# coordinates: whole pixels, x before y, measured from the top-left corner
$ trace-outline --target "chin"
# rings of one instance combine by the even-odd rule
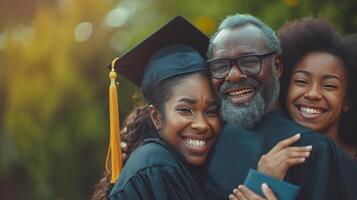
[[[197,166],[202,166],[204,164],[206,157],[202,158],[199,158],[195,157],[197,158],[186,158],[186,160],[190,165]]]
[[[313,123],[309,123],[302,121],[304,122],[298,121],[296,121],[297,123],[304,127],[314,131],[319,132],[321,131],[321,128],[316,126],[317,125]]]

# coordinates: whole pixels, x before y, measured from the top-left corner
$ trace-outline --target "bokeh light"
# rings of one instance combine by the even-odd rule
[[[83,42],[90,38],[91,34],[92,36],[93,27],[91,23],[89,22],[81,22],[81,23],[77,25],[74,32],[75,40],[79,42]]]

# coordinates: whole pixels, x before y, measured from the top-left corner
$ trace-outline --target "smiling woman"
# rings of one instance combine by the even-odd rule
[[[140,107],[126,122],[127,126],[124,130],[124,139],[129,142],[129,152],[135,149],[130,155],[119,177],[112,190],[108,191],[109,186],[97,191],[92,199],[106,199],[109,193],[109,199],[155,199],[159,200],[170,199],[190,199],[194,200],[205,199],[204,195],[201,191],[198,178],[200,176],[197,170],[204,162],[220,130],[221,126],[218,110],[209,80],[206,63],[203,58],[208,42],[208,38],[188,22],[181,17],[176,17],[162,28],[145,40],[132,50],[117,60],[115,66],[120,73],[136,84],[141,86],[141,90],[148,106]],[[183,30],[184,34],[179,32]]]
[[[283,94],[281,99],[292,119],[303,126],[322,133],[332,138],[337,143],[352,157],[356,157],[357,137],[355,133],[356,102],[355,87],[356,62],[354,60],[357,55],[357,36],[353,35],[343,38],[334,30],[333,26],[322,18],[315,19],[311,18],[302,18],[304,19],[288,22],[278,31],[284,53],[283,54],[284,64],[283,85]]]
[[[328,53],[318,52],[314,52],[306,55],[297,65],[294,70],[291,78],[287,100],[287,109],[292,119],[302,125],[311,129],[320,131],[330,136],[337,141],[338,136],[339,120],[341,112],[347,103],[346,95],[348,83],[348,79],[347,73],[340,59]],[[323,67],[315,67],[317,66],[325,66]]]

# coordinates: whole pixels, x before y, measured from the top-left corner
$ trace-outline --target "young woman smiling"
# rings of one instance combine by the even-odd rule
[[[98,187],[92,199],[124,199],[151,200],[180,199],[195,200],[206,199],[200,189],[198,167],[203,164],[221,128],[221,123],[218,109],[209,80],[208,68],[203,58],[206,52],[208,41],[207,37],[182,17],[176,17],[163,27],[115,62],[115,68],[122,75],[140,87],[147,105],[134,109],[134,114],[130,116],[126,122],[128,126],[124,131],[124,135],[130,142],[132,152],[111,191],[108,179],[104,179],[102,190]]]
[[[291,119],[305,127],[324,134],[330,137],[346,151],[352,158],[356,158],[357,140],[357,134],[355,133],[356,123],[356,73],[357,62],[355,61],[357,54],[357,35],[353,35],[342,38],[334,29],[332,25],[322,18],[314,19],[309,17],[299,20],[290,22],[286,24],[279,30],[278,34],[284,51],[283,56],[284,64],[283,87],[282,100]]]

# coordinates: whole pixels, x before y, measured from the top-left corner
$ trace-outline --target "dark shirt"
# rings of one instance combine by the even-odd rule
[[[250,168],[255,169],[259,160],[262,155],[267,153],[275,144],[282,140],[292,136],[297,133],[301,133],[302,137],[295,145],[297,146],[314,145],[310,156],[303,164],[290,168],[285,179],[286,181],[301,186],[299,199],[307,200],[350,199],[357,199],[357,169],[356,162],[354,162],[328,137],[305,128],[290,120],[280,112],[276,111],[268,114],[251,130],[245,129],[233,124],[225,125],[206,163],[205,168],[207,174],[204,183],[204,188],[206,195],[212,199],[226,199],[234,187],[243,183]]]
[[[183,157],[166,144],[166,143],[159,139],[149,139],[140,147],[133,152],[126,163],[120,175],[119,179],[111,191],[109,198],[111,200],[161,200],[198,200],[205,199],[196,180],[192,174],[196,169],[185,162]]]

